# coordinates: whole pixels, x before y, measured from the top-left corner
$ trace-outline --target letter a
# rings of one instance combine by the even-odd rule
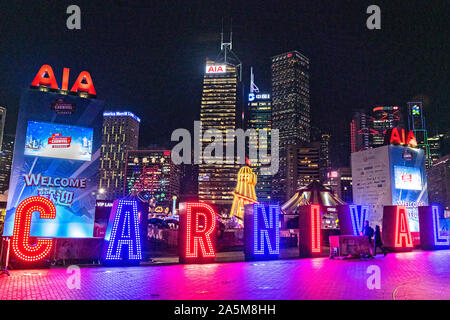
[[[58,89],[58,85],[53,71],[51,66],[49,65],[42,65],[31,84],[31,86],[41,86],[39,85],[50,87],[53,89]]]
[[[371,14],[373,15],[369,16],[366,22],[366,25],[369,30],[380,29],[381,29],[381,10],[379,6],[376,5],[372,5],[367,8],[366,14]]]
[[[396,213],[395,237],[395,242],[394,246],[397,248],[407,247],[412,249],[413,245],[411,234],[409,228],[407,213],[405,206],[397,206]],[[403,245],[403,238],[404,240],[405,245]]]
[[[96,95],[96,93],[92,79],[90,75],[87,71],[82,71],[79,75],[73,86],[71,90],[73,92],[83,91],[93,95]]]
[[[115,200],[111,212],[110,220],[108,224],[107,235],[104,240],[109,240],[106,256],[105,260],[142,260],[142,252],[139,226],[138,205],[136,200]],[[128,253],[127,257],[122,257],[122,246],[128,246]]]
[[[75,5],[71,5],[67,7],[66,13],[69,14],[73,14],[68,17],[66,21],[66,25],[69,30],[77,29],[81,29],[81,11],[79,6]]]

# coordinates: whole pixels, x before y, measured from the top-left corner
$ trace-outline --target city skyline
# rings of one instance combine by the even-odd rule
[[[2,21],[6,31],[14,27],[29,33],[29,40],[25,41],[21,36],[13,37],[5,31],[5,50],[2,54],[0,69],[11,77],[0,94],[1,103],[9,110],[5,133],[12,133],[17,115],[19,92],[28,85],[38,66],[46,63],[55,67],[56,78],[60,78],[62,67],[67,66],[76,72],[87,69],[91,72],[99,98],[105,100],[108,109],[128,109],[143,119],[142,127],[154,128],[141,135],[139,145],[159,144],[168,147],[171,132],[177,128],[192,129],[193,121],[199,119],[203,72],[206,58],[215,59],[220,42],[221,21],[223,17],[225,33],[229,31],[232,17],[234,50],[243,62],[243,87],[248,88],[250,65],[255,68],[259,86],[270,89],[270,56],[297,49],[311,60],[311,116],[313,125],[320,126],[331,133],[333,148],[350,150],[350,135],[348,124],[355,109],[370,108],[376,105],[405,105],[408,101],[423,100],[429,128],[432,132],[445,133],[446,118],[435,115],[448,107],[448,83],[444,82],[446,61],[444,50],[431,50],[446,45],[444,35],[433,31],[440,28],[442,20],[427,18],[427,29],[417,22],[420,11],[428,11],[432,17],[440,11],[438,6],[423,4],[406,5],[385,3],[381,4],[387,14],[381,30],[370,31],[365,27],[365,4],[298,4],[287,10],[287,6],[275,7],[261,2],[259,12],[252,12],[250,4],[244,3],[239,6],[211,4],[207,7],[192,6],[189,11],[176,3],[163,22],[159,16],[151,23],[152,8],[139,10],[131,7],[124,9],[118,3],[111,5],[109,14],[110,22],[120,21],[121,11],[125,9],[135,23],[124,22],[120,28],[89,18],[102,10],[102,6],[79,1],[83,17],[83,27],[76,33],[64,28],[65,16],[56,17],[55,12],[65,12],[64,4],[49,4],[39,9],[40,15],[34,16],[33,4],[22,6],[22,19],[13,23]],[[39,30],[29,29],[33,23],[38,23],[44,16],[48,17],[48,24],[41,24]],[[348,156],[341,160],[337,151],[330,151],[337,156],[336,166],[348,165]],[[410,26],[416,27],[415,36],[404,39],[403,34]],[[18,51],[16,59],[9,64],[6,53]],[[169,11],[165,5],[154,4],[159,13]],[[394,24],[394,15],[402,12],[402,22]],[[170,17],[179,17],[179,25],[170,25]],[[143,49],[128,53],[138,42]],[[278,19],[285,22],[271,28]],[[32,63],[28,57],[32,51],[35,55]],[[15,3],[5,11],[17,9]],[[97,47],[89,44],[94,41],[99,42]],[[124,34],[133,34],[126,40]],[[61,24],[60,30],[53,25]],[[94,29],[99,31],[92,35]]]

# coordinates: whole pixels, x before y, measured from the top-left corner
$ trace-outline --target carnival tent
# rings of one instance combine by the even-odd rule
[[[317,204],[323,206],[335,206],[345,204],[345,202],[335,195],[333,193],[330,189],[324,186],[318,181],[314,181],[308,185],[297,190],[295,194],[281,207],[282,213],[287,214],[295,214],[300,206],[303,206],[313,204]]]

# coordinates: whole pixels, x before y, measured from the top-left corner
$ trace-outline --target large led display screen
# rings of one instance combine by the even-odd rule
[[[427,183],[425,167],[425,153],[423,149],[398,146],[389,146],[389,152],[392,186],[392,205],[399,205],[406,206],[410,230],[412,232],[419,232],[419,226],[418,207],[428,205],[428,198]]]
[[[17,127],[4,230],[4,236],[12,236],[17,206],[25,199],[34,196],[44,197],[52,201],[56,209],[56,219],[40,219],[38,214],[32,214],[30,236],[44,238],[85,238],[93,236],[95,216],[96,195],[98,188],[102,124],[104,104],[101,100],[85,98],[74,95],[65,95],[53,92],[47,92],[31,89],[25,89],[21,96]]]
[[[30,156],[46,157],[55,158],[75,160],[90,161],[92,154],[93,129],[83,127],[66,125],[62,124],[28,121],[24,154]]]
[[[421,172],[419,168],[412,167],[398,166],[394,166],[394,170],[395,188],[405,190],[422,190],[422,185]]]

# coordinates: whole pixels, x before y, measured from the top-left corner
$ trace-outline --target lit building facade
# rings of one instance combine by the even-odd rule
[[[321,135],[320,142],[320,158],[319,163],[320,177],[320,181],[321,183],[325,183],[327,179],[328,172],[330,172],[331,168],[331,162],[329,149],[330,143],[331,135],[326,133],[322,133]]]
[[[279,129],[279,170],[272,180],[272,195],[273,201],[281,203],[289,199],[289,192],[287,192],[287,187],[288,183],[287,178],[289,174],[287,167],[288,147],[293,144],[306,143],[310,142],[310,63],[308,58],[295,50],[287,53],[282,54],[272,57],[272,63],[271,67],[272,77],[272,129]]]
[[[289,197],[292,197],[298,189],[306,186],[315,181],[320,181],[320,142],[313,142],[307,145],[302,145],[296,144],[288,146],[287,151],[287,186],[286,190]]]
[[[352,177],[351,168],[346,167],[342,167],[335,171],[330,171],[328,174],[328,180],[327,185],[332,189],[333,193],[339,197],[342,200],[347,203],[353,203],[352,182]]]
[[[370,129],[371,133],[371,137],[370,146],[374,148],[379,147],[384,145],[384,141],[385,135],[388,130],[401,125],[401,114],[399,106],[377,106],[372,109],[372,114],[370,123],[371,125]]]
[[[431,205],[441,205],[449,216],[450,212],[450,155],[447,155],[435,161],[431,167],[427,169],[428,191],[429,201]]]
[[[126,162],[126,154],[127,150],[137,149],[138,145],[140,119],[132,113],[126,111],[122,112],[112,111],[108,111],[103,113],[103,122],[102,141],[100,165],[99,193],[98,198],[104,200],[113,200],[124,197],[125,170]]]
[[[15,138],[14,135],[3,135],[3,146],[0,152],[0,194],[4,194],[8,190],[10,178],[12,161],[13,157],[14,147],[14,142]]]
[[[0,106],[0,151],[2,150],[3,144],[3,138],[5,125],[6,115],[6,108]]]
[[[221,213],[229,214],[233,199],[233,192],[239,167],[235,160],[226,162],[222,159],[222,163],[211,163],[215,160],[204,154],[206,147],[214,141],[214,138],[205,137],[205,131],[211,129],[218,130],[222,135],[224,144],[229,143],[234,144],[234,139],[229,141],[226,138],[226,130],[236,130],[236,124],[239,84],[241,80],[241,63],[231,50],[232,45],[231,41],[228,43],[221,42],[221,52],[216,61],[207,60],[203,82],[203,86],[200,115],[201,125],[202,123],[201,136],[195,139],[200,139],[203,158],[199,165],[198,186],[198,191],[199,201],[209,203],[215,206],[217,210]]]
[[[255,131],[256,137],[250,137],[249,142],[249,148],[254,148],[254,150],[258,150],[258,144],[267,146],[267,156],[270,157],[271,145],[271,115],[271,97],[270,93],[260,92],[259,88],[254,84],[253,71],[251,75],[250,92],[248,98],[248,106],[247,129],[254,129]],[[249,157],[251,167],[256,172],[258,181],[256,188],[256,193],[258,202],[269,203],[271,199],[272,183],[272,175],[265,175],[261,173],[261,164],[257,158],[253,159]],[[257,140],[261,130],[266,130],[267,141]]]
[[[429,147],[430,151],[430,157],[431,165],[433,165],[435,161],[442,157],[442,152],[441,148],[444,137],[444,134],[437,134],[434,136],[432,136],[428,138]]]
[[[431,166],[432,162],[430,152],[430,148],[428,140],[425,117],[423,111],[423,107],[422,102],[407,102],[408,110],[408,129],[413,131],[417,141],[418,147],[424,150],[426,158],[425,163],[427,168]]]
[[[174,164],[171,160],[171,150],[128,150],[126,158],[126,166],[125,171],[126,175],[126,179],[123,193],[127,195],[133,194],[145,201],[153,201],[156,206],[162,206],[167,208],[171,208],[174,197],[179,198],[180,186],[180,166]]]
[[[350,126],[351,142],[351,151],[352,153],[382,146],[384,145],[384,138],[387,131],[395,127],[403,126],[403,120],[401,114],[401,110],[399,106],[377,106],[372,108],[371,112],[367,112],[364,110],[359,110],[354,113]]]

